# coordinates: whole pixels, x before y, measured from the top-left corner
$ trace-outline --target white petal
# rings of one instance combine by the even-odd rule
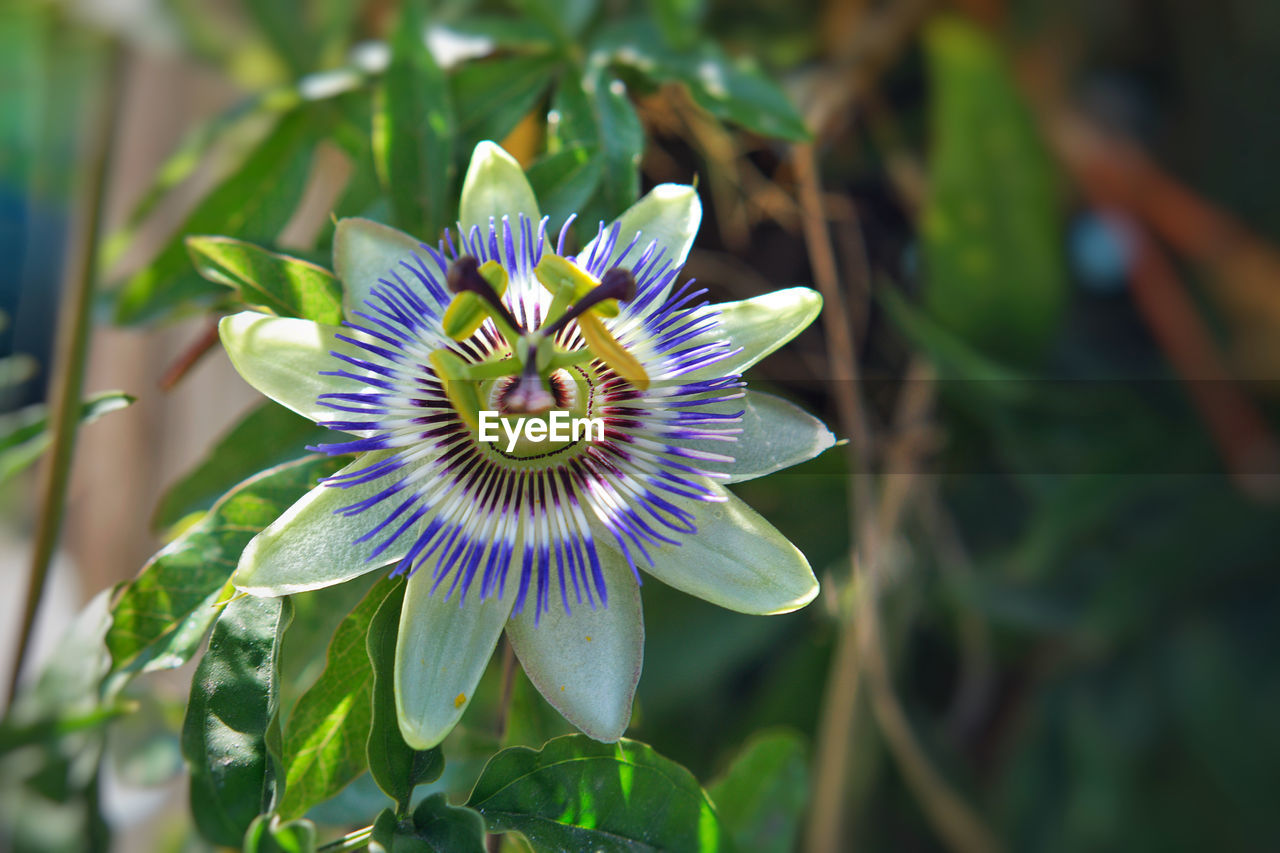
[[[739,353],[688,375],[692,378],[708,378],[743,372],[791,340],[811,324],[821,311],[823,298],[816,291],[803,287],[794,287],[771,292],[745,300],[708,306],[705,310],[719,312],[721,326],[690,341],[687,346],[692,347],[728,339]]]
[[[747,390],[745,397],[701,407],[699,411],[732,413],[743,412],[739,427],[743,430],[734,442],[703,440],[672,441],[673,444],[734,458],[728,463],[710,461],[697,463],[704,470],[729,474],[728,483],[741,482],[764,476],[801,463],[817,456],[835,444],[835,437],[823,423],[788,401],[770,394]]]
[[[420,250],[420,240],[395,228],[362,218],[344,218],[336,224],[333,246],[333,262],[335,272],[343,284],[344,296],[344,312],[348,320],[356,320],[353,314],[369,296],[372,287],[398,267],[401,262]]]
[[[486,140],[476,146],[464,180],[460,204],[460,223],[465,234],[477,224],[485,234],[492,216],[499,224],[504,216],[509,217],[514,229],[519,214],[523,214],[536,224],[540,218],[540,212],[532,189],[519,163],[499,145]]]
[[[447,581],[431,594],[432,578],[429,563],[409,577],[401,616],[395,663],[395,692],[400,730],[407,743],[415,749],[427,749],[438,745],[458,722],[472,698],[513,606],[516,583],[507,583],[507,596],[480,601],[474,591],[461,602],[456,593],[446,601]]]
[[[663,254],[664,261],[670,261],[675,269],[683,265],[691,248],[700,225],[702,209],[699,197],[692,186],[680,184],[662,184],[655,187],[605,228],[606,235],[616,223],[619,227],[619,234],[613,257],[618,257],[640,231],[642,235],[640,242],[628,257],[629,261],[635,262],[652,241],[656,241]],[[577,256],[584,262],[590,256],[596,242],[594,237]],[[665,296],[654,303],[660,305]]]
[[[633,697],[641,669],[644,633],[639,586],[624,560],[612,549],[599,549],[609,597],[607,606],[592,608],[585,601],[579,605],[569,591],[572,612],[566,613],[561,602],[554,599],[536,626],[532,606],[510,619],[507,629],[509,639],[527,675],[550,704],[585,734],[599,741],[614,742],[622,736],[630,721]]]
[[[362,337],[353,330],[324,325],[297,318],[282,318],[251,311],[245,311],[222,319],[219,324],[220,337],[234,367],[249,384],[280,404],[314,421],[332,420],[341,415],[317,402],[319,395],[336,391],[358,392],[364,389],[352,381],[321,375],[321,371],[333,371],[346,366],[330,353],[335,351],[356,357],[369,356],[367,352],[354,345],[336,338],[338,333],[357,338]]]
[[[232,580],[238,589],[260,596],[274,596],[297,593],[340,583],[400,560],[413,540],[412,528],[376,558],[367,560],[377,542],[355,543],[356,539],[374,527],[400,504],[395,498],[381,502],[354,516],[335,515],[335,511],[377,494],[404,475],[404,470],[369,483],[345,488],[319,485],[306,494],[252,540],[243,552]],[[358,471],[389,457],[389,450],[363,454],[338,474]],[[389,534],[397,528],[394,521],[385,531]]]
[[[663,496],[695,515],[696,535],[673,535],[681,544],[649,548],[655,565],[640,561],[639,568],[671,586],[725,608],[745,613],[766,615],[790,612],[806,605],[816,597],[819,589],[818,583],[804,555],[772,525],[737,497],[722,489],[716,489],[728,499],[720,504]],[[616,547],[610,535],[605,532],[611,547]]]

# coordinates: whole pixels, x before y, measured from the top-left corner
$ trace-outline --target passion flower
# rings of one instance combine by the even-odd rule
[[[798,287],[735,303],[708,306],[700,289],[678,278],[702,215],[692,186],[659,185],[573,256],[566,251],[567,224],[553,242],[521,167],[497,145],[483,142],[475,151],[463,186],[458,229],[435,247],[369,220],[343,219],[335,235],[334,267],[345,288],[346,321],[341,328],[249,311],[225,318],[220,327],[223,344],[242,377],[269,397],[339,434],[317,451],[356,457],[291,507],[247,546],[232,580],[241,591],[266,596],[296,593],[342,582],[393,563],[408,579],[398,639],[395,684],[400,727],[408,743],[423,750],[440,742],[460,719],[504,628],[531,681],[570,722],[597,740],[614,741],[626,730],[641,666],[643,631],[639,586],[643,573],[716,604],[746,613],[785,613],[811,602],[819,586],[802,553],[724,486],[810,459],[834,443],[824,426],[786,401],[744,389],[741,372],[806,328],[821,308],[816,292]],[[565,435],[555,430],[567,417],[598,428]],[[490,441],[496,423],[511,440]]]

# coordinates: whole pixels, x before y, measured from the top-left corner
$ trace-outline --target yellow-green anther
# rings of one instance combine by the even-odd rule
[[[479,328],[488,316],[485,303],[476,293],[464,292],[455,296],[448,307],[442,320],[444,334],[456,340],[463,340],[472,336]]]
[[[639,390],[644,391],[649,387],[649,377],[638,360],[620,344],[592,311],[586,311],[577,317],[579,328],[590,350],[620,376]]]
[[[509,280],[505,269],[495,261],[490,260],[472,270],[473,259],[459,259],[450,273],[450,286],[456,294],[442,318],[442,325],[444,333],[455,340],[463,340],[475,334],[486,318],[492,318],[500,332],[513,343],[518,335],[509,320],[509,312],[498,309],[502,306],[498,300],[506,293]],[[484,283],[466,277],[477,273]],[[481,293],[487,287],[490,293]]]
[[[476,381],[468,376],[470,367],[457,355],[447,350],[437,350],[430,353],[429,360],[433,369],[440,381],[447,397],[460,417],[473,429],[478,429],[479,425],[480,400]]]
[[[535,268],[535,275],[542,284],[555,298],[556,304],[562,301],[562,293],[569,292],[569,302],[575,303],[597,287],[600,282],[573,263],[560,256],[547,252]],[[620,310],[616,299],[607,299],[594,306],[593,310],[602,316],[609,317],[617,316]],[[556,316],[549,312],[547,317],[553,321]]]

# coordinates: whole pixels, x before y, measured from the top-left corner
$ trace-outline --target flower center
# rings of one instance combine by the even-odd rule
[[[639,390],[647,389],[649,378],[642,365],[613,335],[602,319],[619,315],[619,303],[634,299],[636,287],[631,271],[620,268],[610,269],[598,280],[565,258],[547,253],[533,271],[538,281],[553,297],[544,320],[537,329],[525,329],[501,300],[509,282],[507,272],[494,260],[481,264],[472,256],[459,257],[448,271],[447,284],[455,295],[442,320],[444,333],[459,342],[474,336],[488,318],[510,348],[499,357],[471,363],[447,347],[431,352],[430,363],[459,416],[473,429],[479,431],[483,412],[497,412],[504,422],[540,419],[553,423],[565,414],[581,417],[591,395],[576,387],[591,380],[581,366],[598,359]],[[556,340],[569,323],[575,321],[585,345],[573,350],[562,349]],[[530,443],[540,430],[521,431]],[[581,375],[581,382],[573,378],[570,369]]]

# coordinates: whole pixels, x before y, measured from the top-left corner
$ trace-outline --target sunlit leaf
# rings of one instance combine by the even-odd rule
[[[708,787],[708,792],[724,825],[728,828],[738,848],[763,853],[788,853],[796,848],[801,819],[807,806],[809,790],[805,743],[799,734],[786,731],[759,732],[744,746],[724,775]]]
[[[396,645],[406,584],[397,578],[379,607],[370,625],[367,637],[367,652],[373,669],[372,720],[367,749],[369,770],[379,787],[396,802],[399,809],[407,809],[414,788],[419,784],[436,780],[443,770],[443,757],[439,748],[422,751],[414,750],[404,742],[397,718],[394,679]]]
[[[366,752],[372,716],[373,674],[366,646],[369,627],[375,613],[396,580],[381,579],[339,625],[328,647],[325,667],[319,678],[299,700],[290,717],[283,744],[283,757],[286,773],[285,791],[277,810],[286,819],[302,815],[312,806],[334,795],[364,771],[367,765]]]
[[[591,218],[610,219],[623,212],[639,194],[639,166],[645,143],[643,128],[622,82],[603,67],[592,66],[582,77],[578,72],[563,75],[556,89],[552,104],[558,118],[555,132],[562,145],[583,145],[589,150],[598,150],[602,159],[603,175],[599,188],[600,206],[598,217],[586,216],[589,226]]]
[[[37,404],[0,418],[0,485],[35,462],[45,452],[52,440],[45,406]],[[94,395],[81,404],[81,425],[89,425],[104,415],[124,408],[133,403],[135,398],[121,392],[110,391]]]
[[[226,604],[216,622],[208,648],[195,672],[182,735],[183,754],[190,768],[190,807],[200,834],[213,843],[238,846],[256,817],[268,807],[271,796],[270,760],[266,741],[268,728],[276,712],[276,679],[279,639],[292,617],[288,598],[265,599],[245,596]]]
[[[342,321],[342,290],[332,273],[313,263],[266,250],[250,243],[226,237],[190,236],[184,242],[199,273],[206,279],[236,289],[246,304],[264,306],[280,316],[291,316],[336,325]]]
[[[450,82],[458,118],[459,152],[468,156],[476,143],[485,140],[501,142],[523,118],[533,110],[539,98],[546,90],[557,64],[553,56],[537,55],[502,57],[468,63],[453,74]]]
[[[727,849],[725,832],[713,806],[690,772],[639,741],[623,740],[615,744],[602,744],[581,735],[570,735],[549,741],[540,751],[518,746],[504,750],[489,760],[467,803],[482,814],[491,832],[520,832],[536,849],[624,851],[659,849],[678,851],[714,851]]]
[[[372,841],[369,846],[370,853],[481,853],[485,850],[485,825],[482,817],[472,809],[450,805],[444,793],[435,793],[423,799],[414,810],[409,820],[398,820],[392,810],[386,810],[380,814],[374,824]]]
[[[295,77],[311,69],[315,61],[315,51],[320,45],[311,30],[307,6],[313,5],[303,0],[243,0],[243,5],[289,73]]]
[[[528,178],[546,215],[550,216],[552,227],[557,227],[584,205],[596,190],[603,176],[603,159],[585,146],[576,145],[547,156],[532,164],[528,172]]]
[[[383,80],[374,126],[373,150],[379,173],[390,199],[394,222],[398,227],[430,242],[452,218],[452,205],[448,195],[452,182],[452,153],[456,132],[453,106],[446,78],[423,42],[424,23],[416,2],[403,3],[401,18],[392,41],[392,58]]]
[[[263,814],[254,820],[245,836],[242,849],[243,853],[313,853],[316,849],[316,826],[309,820],[282,821],[278,816]]]
[[[150,263],[126,282],[117,295],[116,320],[127,325],[155,319],[191,301],[210,302],[226,294],[223,288],[203,279],[192,267],[182,238],[191,233],[225,234],[256,242],[271,242],[293,214],[307,179],[313,148],[321,128],[315,115],[300,107],[286,114],[241,166],[198,204],[168,243]]]

